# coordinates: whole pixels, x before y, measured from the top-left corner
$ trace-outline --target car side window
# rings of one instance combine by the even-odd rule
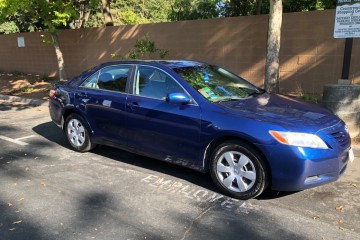
[[[130,72],[131,66],[111,66],[102,69],[97,73],[89,77],[82,85],[82,87],[101,89],[120,92],[125,92],[126,90],[126,85],[128,78]]]
[[[98,76],[99,72],[97,72],[95,73],[88,78],[82,83],[81,87],[92,88],[98,88],[97,81]]]
[[[164,99],[168,93],[185,93],[182,87],[172,78],[164,72],[158,69],[152,67],[144,66],[139,66],[136,76],[135,94],[138,95],[153,98],[160,99]]]

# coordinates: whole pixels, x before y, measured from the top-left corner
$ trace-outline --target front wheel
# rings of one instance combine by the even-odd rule
[[[219,145],[212,154],[210,161],[210,173],[213,180],[219,189],[226,194],[235,198],[245,200],[252,198],[254,198],[262,193],[268,184],[268,175],[266,165],[264,159],[255,148],[248,144],[240,141],[230,141]]]
[[[65,130],[68,142],[74,150],[81,152],[85,152],[89,151],[95,147],[95,144],[93,144],[90,137],[88,128],[84,119],[79,115],[74,113],[68,116],[65,123]]]

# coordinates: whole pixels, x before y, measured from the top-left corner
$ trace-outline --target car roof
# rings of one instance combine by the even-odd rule
[[[144,64],[152,66],[162,67],[166,67],[172,69],[184,67],[187,67],[200,66],[207,63],[198,61],[184,60],[121,60],[119,61],[113,61],[102,63],[87,70],[81,73],[79,76],[82,76],[81,79],[84,79],[90,76],[97,71],[105,67],[117,65],[122,64]]]
[[[115,61],[103,63],[97,66],[96,68],[99,69],[108,66],[116,65],[121,64],[140,64],[155,65],[153,66],[160,65],[165,66],[169,68],[178,68],[185,67],[200,66],[204,64],[203,62],[186,60],[122,60],[120,61]]]

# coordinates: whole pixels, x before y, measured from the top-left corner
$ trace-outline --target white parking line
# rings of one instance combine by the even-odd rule
[[[35,135],[29,135],[31,136],[27,136],[15,139],[16,140],[20,140],[30,138],[35,137]]]
[[[21,141],[19,140],[24,139],[30,138],[35,136],[33,135],[32,135],[16,139],[14,139],[4,136],[0,135],[0,139],[1,139],[17,144],[23,146],[28,145],[28,143]]]

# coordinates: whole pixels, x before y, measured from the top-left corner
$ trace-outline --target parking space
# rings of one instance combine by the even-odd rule
[[[51,121],[46,107],[32,107],[1,102],[0,110],[0,239],[231,239],[357,239],[360,233],[358,222],[360,218],[360,149],[355,149],[356,160],[349,167],[346,173],[339,181],[317,188],[295,193],[267,192],[257,199],[242,201],[227,197],[219,193],[207,175],[184,168],[126,152],[113,148],[101,146],[89,153],[80,154],[69,149],[63,134]]]

